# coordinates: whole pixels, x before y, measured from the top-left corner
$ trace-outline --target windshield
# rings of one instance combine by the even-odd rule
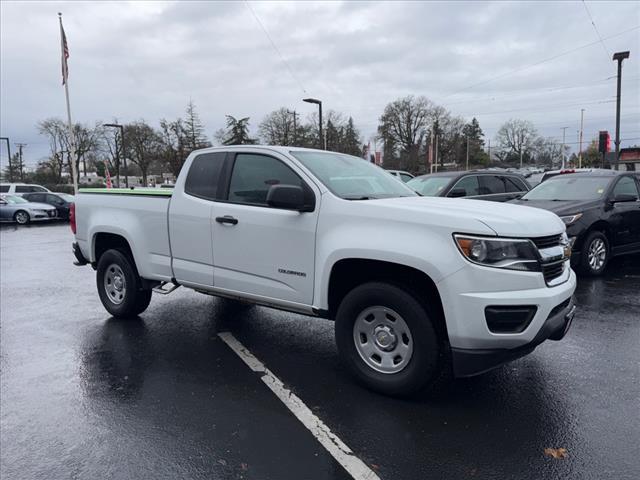
[[[522,197],[522,200],[542,200],[565,201],[588,200],[595,200],[602,197],[611,181],[611,177],[597,177],[579,176],[568,174],[555,177],[540,184]]]
[[[331,152],[299,151],[289,152],[315,175],[332,193],[344,199],[355,200],[362,200],[383,198],[416,196],[415,192],[381,168],[360,158],[348,155]]]
[[[438,196],[449,183],[452,177],[442,176],[425,176],[415,178],[407,182],[407,185],[422,195],[427,196]]]
[[[29,203],[28,201],[21,197],[13,195],[5,195],[1,197],[9,204],[14,204]]]

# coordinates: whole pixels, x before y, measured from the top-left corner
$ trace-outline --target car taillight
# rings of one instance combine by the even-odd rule
[[[76,234],[76,216],[75,203],[71,203],[70,206],[70,214],[69,212],[70,226],[73,233],[74,234]]]

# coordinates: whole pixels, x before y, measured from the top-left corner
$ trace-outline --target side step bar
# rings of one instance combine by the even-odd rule
[[[180,285],[172,281],[173,282],[162,282],[157,286],[152,289],[153,292],[163,295],[167,295],[171,293],[181,286]],[[167,285],[169,285],[169,287],[167,288],[163,288]]]

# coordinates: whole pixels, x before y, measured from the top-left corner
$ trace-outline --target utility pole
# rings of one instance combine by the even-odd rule
[[[467,135],[466,142],[466,171],[470,170],[469,169],[469,138]]]
[[[617,69],[617,89],[616,112],[616,132],[615,137],[616,169],[618,168],[618,164],[620,145],[620,119],[621,97],[621,86],[622,64],[623,60],[629,58],[630,54],[629,50],[624,52],[618,52],[613,55],[613,60],[618,62]]]
[[[583,131],[584,115],[585,109],[581,109],[581,122],[579,138],[579,164],[578,168],[582,168],[582,151]]]
[[[491,162],[491,141],[492,140],[488,139],[488,149],[489,165]]]
[[[561,151],[561,156],[562,160],[561,165],[561,169],[565,169],[565,154],[564,150],[565,150],[566,130],[569,127],[560,127],[563,131],[563,137]]]
[[[23,147],[27,147],[27,144],[21,143],[15,143],[16,147],[18,147],[19,153],[19,172],[20,180],[23,181],[24,179],[24,173],[23,152]]]
[[[293,145],[297,147],[297,114],[295,110],[291,111],[287,110],[287,113],[293,115]]]

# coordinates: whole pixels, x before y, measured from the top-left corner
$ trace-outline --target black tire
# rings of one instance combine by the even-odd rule
[[[441,352],[442,347],[433,324],[434,317],[425,306],[406,290],[395,285],[378,282],[370,282],[357,287],[345,296],[338,309],[335,321],[335,336],[341,360],[354,377],[367,388],[384,394],[396,396],[405,396],[420,390],[439,377]],[[368,309],[373,307],[382,307],[397,312],[410,331],[413,351],[408,361],[400,371],[388,373],[378,371],[363,359],[356,346],[354,327],[358,318]],[[371,325],[376,321],[372,320]]]
[[[97,287],[101,302],[107,311],[116,318],[130,318],[135,317],[147,309],[151,299],[151,290],[142,290],[140,278],[131,258],[122,251],[111,249],[105,252],[98,261],[96,277]],[[107,278],[107,271],[113,280]],[[116,289],[119,284],[122,289]]]
[[[14,221],[20,225],[26,225],[30,223],[30,216],[28,212],[23,210],[18,210],[14,215]]]
[[[583,243],[582,253],[578,267],[579,272],[584,275],[594,276],[598,276],[604,273],[610,257],[610,249],[609,242],[605,234],[599,231],[591,231],[586,237]],[[591,252],[600,246],[604,243],[604,252],[603,250],[604,259],[593,262],[592,257]]]

